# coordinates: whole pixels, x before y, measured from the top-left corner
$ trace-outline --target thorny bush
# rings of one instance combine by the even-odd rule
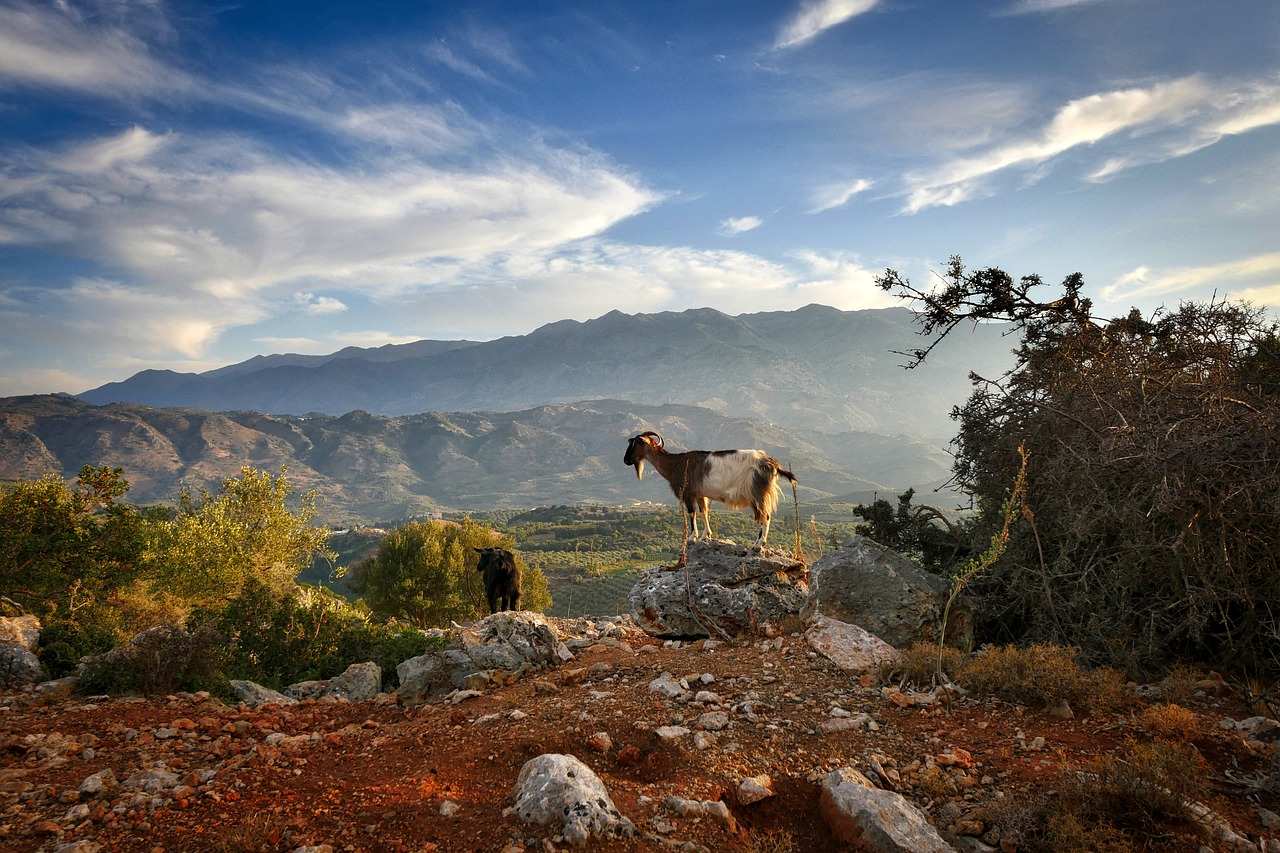
[[[959,421],[954,480],[976,498],[979,542],[1000,526],[1002,504],[1019,465],[1019,444],[1033,453],[1027,484],[1028,505],[997,565],[970,588],[979,605],[978,631],[987,641],[1045,641],[1077,645],[1090,659],[1118,664],[1137,676],[1161,670],[1181,659],[1272,676],[1280,672],[1280,429],[1280,338],[1265,313],[1247,304],[1219,301],[1184,303],[1175,310],[1105,319],[1094,316],[1079,273],[1067,277],[1055,298],[1041,300],[1039,276],[1015,279],[1000,269],[968,270],[954,257],[938,289],[920,288],[889,269],[877,283],[913,303],[930,344],[907,354],[913,366],[925,360],[936,343],[964,323],[1003,321],[1018,338],[1014,368],[1001,377],[972,376],[974,393],[953,415]]]

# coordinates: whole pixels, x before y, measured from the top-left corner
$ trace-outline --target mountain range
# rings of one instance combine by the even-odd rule
[[[94,405],[66,394],[0,398],[0,480],[30,479],[50,472],[70,477],[84,464],[121,466],[133,487],[128,499],[141,504],[171,500],[181,487],[212,487],[247,464],[274,470],[287,465],[290,479],[297,487],[318,491],[322,520],[335,523],[397,519],[435,509],[528,506],[585,501],[613,504],[640,501],[673,502],[668,486],[652,471],[640,483],[622,462],[627,437],[648,429],[659,431],[672,449],[759,447],[778,457],[799,476],[803,502],[849,496],[862,501],[873,491],[934,484],[947,476],[950,461],[944,451],[918,440],[854,431],[831,433],[772,425],[684,405],[649,406],[616,399],[539,406],[516,412],[462,412],[383,416],[357,411],[341,415],[277,415],[252,412],[216,412],[125,404]]]
[[[616,311],[586,322],[565,320],[545,325],[528,334],[484,342],[428,340],[368,349],[352,347],[327,355],[264,355],[201,374],[150,369],[80,395],[94,404],[118,402],[219,411],[248,410],[280,414],[341,414],[355,410],[387,415],[407,415],[430,411],[518,411],[546,405],[605,398],[649,405],[680,404],[708,408],[728,418],[746,418],[806,431],[899,433],[939,442],[954,432],[946,416],[969,392],[968,371],[998,373],[1011,362],[1004,326],[983,325],[955,330],[922,368],[902,371],[900,352],[920,345],[912,313],[902,308],[850,311],[812,305],[793,311],[729,315],[710,309],[628,315]]]

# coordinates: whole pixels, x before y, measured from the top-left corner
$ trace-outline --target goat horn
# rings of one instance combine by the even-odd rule
[[[656,440],[658,447],[664,447],[664,442],[661,436],[655,432],[651,431],[647,431],[640,434],[638,437],[652,437]]]

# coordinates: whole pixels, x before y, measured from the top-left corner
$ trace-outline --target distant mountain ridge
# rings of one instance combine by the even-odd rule
[[[1011,361],[1003,327],[991,325],[956,330],[925,367],[902,371],[900,351],[919,345],[912,313],[900,308],[852,311],[814,305],[795,310],[730,316],[711,309],[629,315],[614,311],[590,321],[561,320],[525,334],[485,342],[429,341],[366,350],[350,348],[324,356],[288,355],[263,356],[198,375],[150,369],[81,394],[82,399],[97,404],[118,402],[293,414],[339,414],[358,409],[392,416],[428,411],[513,411],[586,399],[619,398],[642,404],[682,404],[706,407],[732,417],[744,417],[812,430],[902,433],[935,439],[951,434],[947,413],[968,394],[968,371],[998,372]]]
[[[335,522],[393,519],[437,508],[474,509],[587,501],[612,504],[646,500],[672,502],[666,483],[652,473],[639,483],[622,460],[626,438],[648,428],[660,432],[672,448],[760,447],[779,457],[800,476],[803,500],[929,485],[948,476],[949,459],[941,449],[906,438],[854,432],[834,434],[778,427],[688,406],[646,406],[615,399],[542,406],[518,412],[430,413],[389,417],[357,411],[340,416],[291,416],[241,412],[220,413],[119,404],[95,406],[67,394],[0,398],[0,480],[31,479],[50,472],[70,477],[84,464],[121,466],[133,487],[129,499],[142,503],[170,501],[181,486],[212,487],[247,464],[274,470],[287,465],[292,483],[319,491],[323,519]]]

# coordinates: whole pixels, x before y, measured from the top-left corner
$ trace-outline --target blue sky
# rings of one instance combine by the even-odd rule
[[[950,255],[1056,280],[1078,269],[1104,312],[1169,304],[1218,292],[1280,306],[1280,5],[1272,0],[1205,2],[1170,0],[837,0],[669,3],[173,2],[169,0],[0,1],[0,394],[83,389],[153,366],[197,371],[269,351],[315,352],[431,337],[497,338],[565,317],[710,306],[733,313],[824,303],[847,309],[891,304],[871,281],[887,265],[924,280]]]

